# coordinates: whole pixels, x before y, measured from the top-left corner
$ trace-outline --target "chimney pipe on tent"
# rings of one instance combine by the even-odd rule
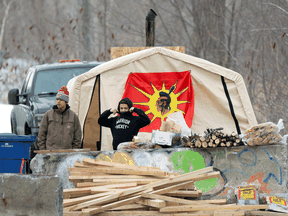
[[[157,15],[151,8],[146,15],[146,47],[150,46],[154,46],[155,32],[155,18]]]

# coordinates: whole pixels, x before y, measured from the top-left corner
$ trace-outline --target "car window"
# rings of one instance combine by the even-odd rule
[[[35,69],[31,70],[31,73],[29,79],[27,83],[26,89],[26,93],[27,93],[31,92],[32,88],[33,80],[34,80],[35,70],[33,70]]]
[[[51,92],[57,92],[62,86],[66,86],[69,80],[76,76],[77,76],[88,71],[95,66],[88,66],[86,67],[78,68],[80,67],[71,68],[60,68],[48,70],[39,71],[36,73],[36,77],[34,91],[34,95],[43,94]]]
[[[24,81],[22,86],[21,93],[22,94],[26,93],[26,90],[27,84],[31,75],[32,71],[32,69],[29,69]]]

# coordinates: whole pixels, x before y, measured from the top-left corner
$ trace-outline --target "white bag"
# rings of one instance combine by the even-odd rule
[[[178,111],[179,112],[175,112],[167,115],[167,118],[170,120],[174,121],[174,123],[180,126],[181,126],[181,132],[182,136],[187,136],[185,137],[192,136],[194,135],[192,131],[187,125],[183,115],[182,112]]]

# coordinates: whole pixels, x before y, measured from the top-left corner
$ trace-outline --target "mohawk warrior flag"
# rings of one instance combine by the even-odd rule
[[[127,79],[125,87],[125,91],[122,98],[129,98],[133,102],[134,106],[143,110],[147,114],[151,121],[150,125],[140,129],[140,132],[151,132],[160,128],[161,122],[166,119],[168,114],[179,111],[183,113],[187,125],[191,128],[194,110],[194,92],[191,78],[190,71],[185,71],[183,72],[148,73],[130,73]]]

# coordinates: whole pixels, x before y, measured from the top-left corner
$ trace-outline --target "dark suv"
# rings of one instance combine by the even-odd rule
[[[19,135],[38,135],[39,131],[39,127],[44,114],[56,104],[56,95],[58,91],[62,86],[66,86],[68,82],[72,78],[88,71],[102,63],[94,61],[96,62],[73,62],[46,64],[34,66],[29,68],[20,93],[18,89],[11,89],[8,94],[8,98],[9,104],[15,105],[11,113],[11,121],[12,133]]]

